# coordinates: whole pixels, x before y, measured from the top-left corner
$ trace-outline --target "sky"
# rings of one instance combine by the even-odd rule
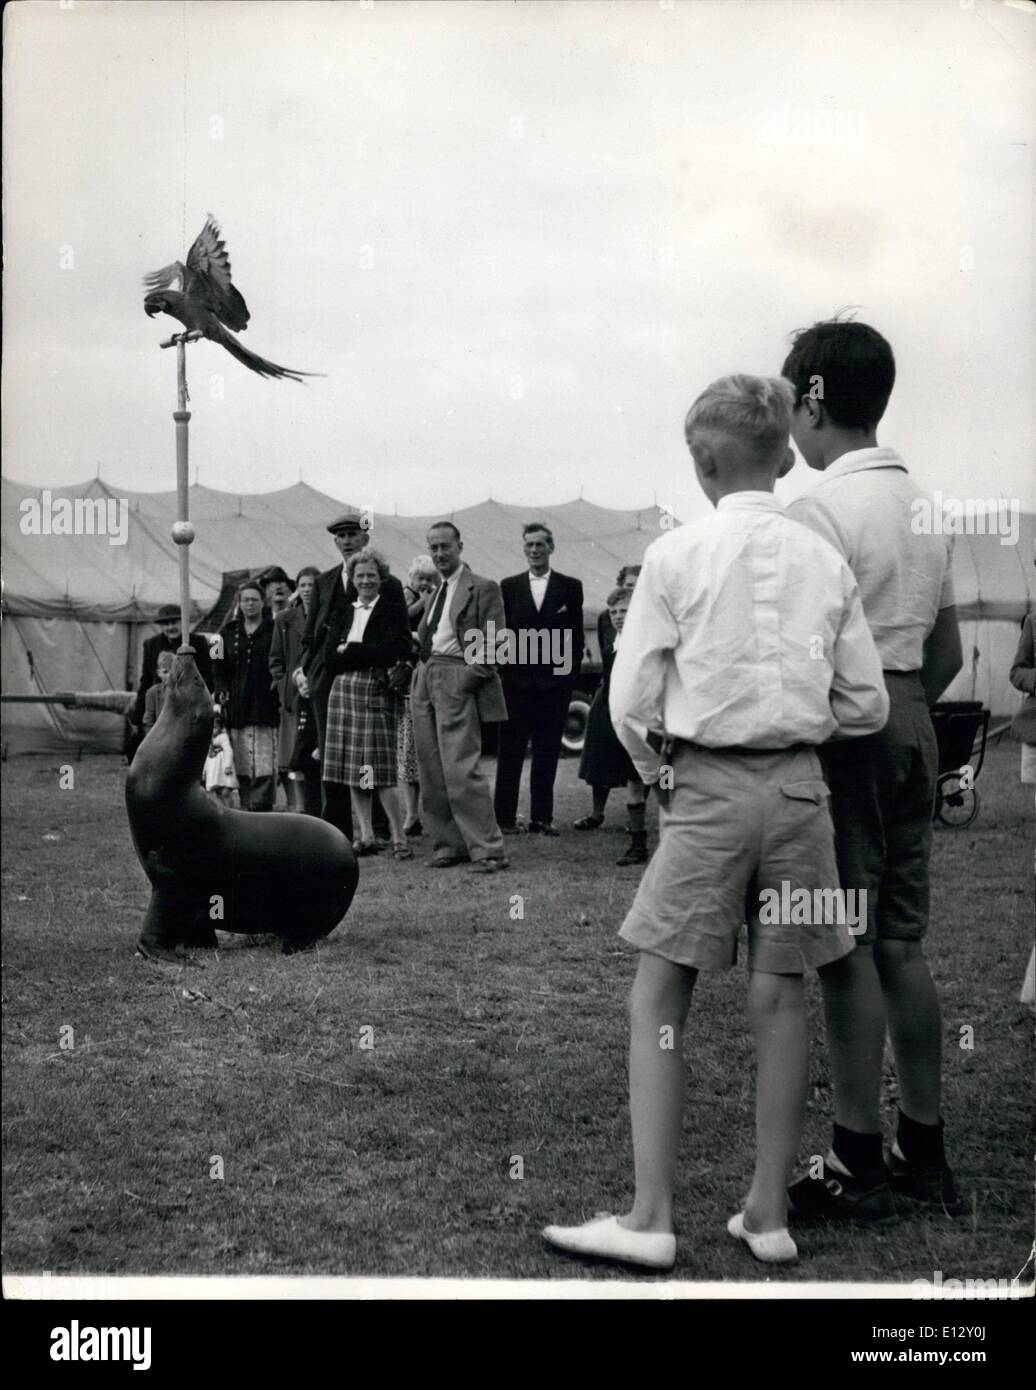
[[[278,364],[326,374],[301,384],[260,379],[209,342],[190,347],[191,481],[236,492],[267,491],[299,481],[376,511],[430,514],[493,499],[535,507],[578,497],[614,507],[668,506],[680,518],[704,511],[681,432],[686,407],[711,380],[732,371],[778,374],[791,331],[850,307],[892,341],[898,382],[878,439],[898,447],[922,485],[961,498],[1004,496],[1034,509],[1033,227],[1036,6],[1023,0],[466,0],[198,3],[28,0],[5,10],[4,113],[5,184],[4,474],[50,487],[100,476],[116,489],[174,488],[175,354],[158,348],[176,323],[143,315],[141,276],[185,255],[209,211],[217,217],[252,318],[243,343]],[[788,499],[816,482],[801,460],[779,490]]]

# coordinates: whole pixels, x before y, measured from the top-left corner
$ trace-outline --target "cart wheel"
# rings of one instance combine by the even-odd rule
[[[577,692],[571,698],[562,737],[562,749],[569,755],[579,754],[582,750],[585,740],[590,703],[583,694]]]
[[[979,808],[979,798],[977,790],[973,787],[962,787],[960,773],[956,771],[942,775],[938,780],[935,817],[943,824],[951,828],[963,828],[971,824],[977,816]]]

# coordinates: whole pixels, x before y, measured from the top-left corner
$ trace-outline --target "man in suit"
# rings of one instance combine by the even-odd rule
[[[523,546],[529,570],[500,582],[508,631],[514,635],[518,663],[502,667],[508,718],[500,730],[494,805],[496,817],[505,834],[515,828],[523,763],[530,740],[532,745],[529,831],[555,837],[558,833],[553,824],[553,789],[573,682],[579,674],[584,650],[583,593],[581,582],[551,569],[554,541],[551,531],[542,523],[530,522],[523,527]]]
[[[348,627],[357,591],[344,573],[344,561],[370,544],[372,536],[368,515],[349,507],[327,526],[343,562],[319,575],[309,605],[301,650],[301,661],[293,676],[300,695],[310,699],[320,750],[324,746],[328,700],[334,679],[327,669],[324,650],[327,635]],[[348,787],[342,783],[321,781],[321,816],[340,829],[351,841],[353,834],[351,804]],[[390,575],[384,580],[381,592],[405,607],[402,585],[397,577]]]
[[[435,852],[428,866],[440,868],[471,860],[471,873],[492,873],[508,867],[502,836],[494,815],[488,780],[481,768],[481,723],[506,720],[506,709],[501,682],[495,668],[496,635],[504,624],[504,607],[498,584],[475,574],[461,560],[463,544],[457,527],[445,520],[431,527],[427,535],[428,551],[440,576],[440,586],[431,597],[416,634],[421,656],[412,680],[411,703],[424,820],[433,838]]]
[[[163,651],[175,654],[181,643],[182,624],[180,606],[172,604],[160,606],[156,620],[157,634],[145,640],[142,649],[141,672],[131,718],[136,730],[134,750],[141,737],[147,692],[158,680],[158,657]],[[194,652],[199,673],[208,687],[212,690],[212,672],[208,640],[203,634],[190,634],[189,642]]]

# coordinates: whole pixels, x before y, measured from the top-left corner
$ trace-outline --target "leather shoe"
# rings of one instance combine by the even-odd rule
[[[795,1221],[826,1220],[870,1223],[896,1220],[897,1215],[893,1194],[888,1182],[884,1180],[869,1186],[850,1176],[827,1169],[824,1176],[816,1178],[806,1175],[788,1186],[788,1195],[791,1215]]]
[[[451,867],[468,862],[468,856],[447,851],[437,853],[425,861],[425,867],[444,868]]]
[[[509,860],[505,857],[499,856],[477,860],[471,865],[469,872],[473,874],[491,874],[504,870],[509,867]]]

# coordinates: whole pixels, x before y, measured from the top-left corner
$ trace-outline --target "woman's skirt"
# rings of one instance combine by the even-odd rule
[[[406,697],[397,707],[398,714],[397,727],[397,776],[400,784],[419,784],[419,774],[416,753],[416,746],[409,697]]]
[[[617,737],[610,718],[607,687],[601,686],[596,693],[588,715],[585,738],[578,773],[580,779],[592,785],[614,788],[625,786],[630,780],[637,780],[637,774],[628,753]]]
[[[277,769],[278,726],[261,726],[251,725],[228,730],[234,754],[234,765],[238,778],[256,779],[273,775]]]
[[[323,780],[366,789],[397,785],[397,723],[395,698],[383,688],[383,673],[371,669],[343,673],[335,678],[329,696],[323,752]]]

